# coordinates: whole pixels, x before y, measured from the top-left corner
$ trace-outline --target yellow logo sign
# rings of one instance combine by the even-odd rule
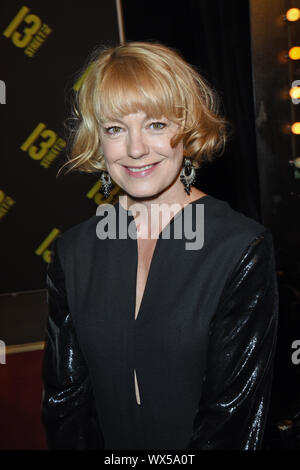
[[[5,191],[0,190],[0,221],[4,217],[15,203],[15,202],[11,197],[6,195],[4,192]]]
[[[37,15],[30,13],[30,9],[24,5],[12,20],[3,33],[4,37],[10,38],[12,42],[16,47],[24,49],[24,53],[29,57],[33,57],[52,31],[52,29],[40,19]],[[21,29],[21,23],[25,23],[27,26],[23,25]],[[20,27],[20,31],[17,30]]]
[[[35,254],[39,256],[42,256],[44,261],[47,263],[51,262],[51,250],[48,249],[49,246],[54,240],[61,232],[58,228],[54,228],[50,233],[44,240],[37,249],[36,248]]]
[[[28,153],[28,154],[32,159],[40,161],[40,163],[43,167],[48,168],[58,156],[63,148],[66,146],[66,142],[56,134],[53,130],[47,129],[45,123],[39,123],[37,126],[21,146],[21,150]]]

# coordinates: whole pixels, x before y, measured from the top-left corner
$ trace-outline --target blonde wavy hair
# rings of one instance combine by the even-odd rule
[[[75,96],[74,109],[75,126],[72,131],[70,156],[65,164],[69,171],[76,169],[85,172],[93,172],[106,170],[104,157],[102,153],[99,131],[100,124],[106,121],[112,121],[131,113],[144,111],[149,118],[158,119],[163,116],[179,124],[179,132],[173,138],[170,143],[173,148],[182,140],[184,149],[184,155],[191,158],[195,167],[200,168],[203,162],[212,160],[214,156],[222,154],[229,134],[230,123],[220,115],[220,98],[216,92],[200,74],[175,51],[159,43],[129,42],[116,47],[105,47],[95,52],[90,59],[82,85]]]

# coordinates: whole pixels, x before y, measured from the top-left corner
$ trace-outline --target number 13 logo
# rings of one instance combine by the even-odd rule
[[[22,145],[20,150],[27,151],[30,157],[35,160],[41,160],[54,144],[57,138],[57,134],[53,130],[47,129],[45,123],[39,123],[38,125]],[[40,136],[43,140],[40,141],[38,145],[32,145]]]
[[[30,10],[27,6],[23,6],[7,27],[3,33],[5,37],[10,38],[10,36],[14,45],[20,48],[25,48],[31,41],[33,36],[38,32],[42,25],[42,21],[37,15],[33,14],[28,14]],[[29,25],[23,29],[22,33],[16,31],[17,29],[23,21]]]

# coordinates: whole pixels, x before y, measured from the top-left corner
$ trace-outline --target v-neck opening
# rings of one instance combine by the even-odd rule
[[[156,242],[151,259],[146,281],[139,308],[136,317],[135,313],[137,301],[137,281],[139,256],[138,251],[138,241],[136,238],[136,246],[135,244],[136,252],[136,264],[135,287],[135,295],[133,316],[134,324],[141,318],[141,314],[143,305],[144,304],[147,293],[149,281],[153,268],[153,264],[158,250],[159,242],[162,238],[162,234],[174,221],[178,216],[184,212],[185,208],[197,202],[210,197],[210,195],[206,195],[196,199],[185,205],[182,209],[178,211],[160,232],[158,238],[157,236]],[[119,209],[121,207],[124,211],[128,212],[129,216],[134,220],[134,216],[133,216],[131,211],[126,209],[121,205],[118,200]]]
[[[210,197],[210,195],[204,195],[206,196],[201,196],[201,197],[192,201],[187,204],[182,208],[175,214],[161,231],[159,235],[158,239],[161,238],[162,232],[169,226],[173,223],[176,218],[180,216],[180,214],[183,214],[184,210],[189,206],[193,204],[206,198]]]
[[[135,313],[137,302],[137,286],[138,264],[138,242],[136,239],[136,267],[135,286],[135,295],[134,310],[133,315],[134,313],[134,320],[135,322],[139,319],[141,310],[143,305],[145,296],[151,273],[153,264],[157,249],[158,245],[158,241],[160,237],[158,237],[154,248],[149,267],[148,273],[146,279],[145,285],[141,299],[140,305],[136,315],[135,317]]]

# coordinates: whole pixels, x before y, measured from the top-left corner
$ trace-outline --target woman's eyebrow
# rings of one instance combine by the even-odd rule
[[[105,120],[101,121],[101,125],[106,125],[110,124],[112,125],[116,123],[120,124],[124,124],[124,122],[122,120],[118,119],[108,119],[110,120]]]

